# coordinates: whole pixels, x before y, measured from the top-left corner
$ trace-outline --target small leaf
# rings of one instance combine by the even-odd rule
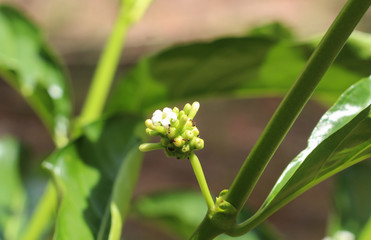
[[[132,191],[139,173],[142,156],[138,149],[139,141],[135,134],[135,126],[141,119],[128,116],[117,116],[107,121],[95,123],[87,127],[85,136],[81,137],[53,154],[44,164],[52,173],[60,190],[62,199],[57,218],[55,238],[60,240],[67,239],[108,239],[109,234],[111,240],[118,236],[117,229],[121,222],[123,223]]]
[[[46,43],[39,29],[17,10],[7,5],[0,5],[0,76],[4,78],[17,90],[22,94],[22,95],[38,114],[53,135],[55,140],[58,145],[63,145],[67,140],[67,136],[69,125],[69,121],[71,110],[71,105],[67,88],[66,75],[59,61],[54,55]]]
[[[19,142],[12,138],[8,137],[4,137],[0,139],[0,239],[16,239],[19,235],[24,217],[24,211],[26,199],[26,193],[22,183],[22,179],[21,179],[19,162],[21,157],[21,147]]]
[[[144,196],[136,200],[133,206],[133,214],[140,219],[149,220],[153,222],[172,233],[177,235],[183,239],[188,239],[205,216],[207,209],[204,199],[201,193],[190,191],[170,191]],[[234,239],[245,240],[275,240],[280,239],[269,226],[268,224],[263,224],[251,232],[236,238],[225,235],[221,235],[214,239],[218,240]],[[248,213],[244,209],[240,215],[245,215]],[[265,233],[269,228],[269,234]]]
[[[252,218],[259,218],[259,216],[268,216],[282,206],[308,189],[338,172],[354,164],[371,157],[371,118],[370,114],[371,96],[371,78],[365,78],[348,89],[340,98],[334,106],[329,109],[321,119],[313,131],[308,141],[308,147],[297,156],[288,166],[280,177],[273,189],[262,206]]]

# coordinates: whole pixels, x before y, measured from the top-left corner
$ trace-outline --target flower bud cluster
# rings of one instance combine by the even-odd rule
[[[154,113],[152,119],[148,119],[145,121],[146,129],[146,133],[151,136],[160,136],[161,140],[159,144],[143,144],[139,147],[141,151],[148,151],[160,148],[164,148],[167,156],[177,157],[179,159],[187,159],[193,151],[201,149],[204,147],[204,141],[199,136],[199,132],[193,120],[200,106],[199,102],[194,102],[191,106],[188,102],[181,111],[176,107],[172,109],[168,108],[164,108],[163,111],[157,110]]]

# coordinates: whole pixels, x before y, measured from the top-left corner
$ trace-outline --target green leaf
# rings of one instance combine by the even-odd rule
[[[288,27],[278,22],[273,22],[265,25],[259,26],[253,28],[248,32],[247,36],[253,36],[258,37],[256,36],[271,38],[278,40],[293,40],[295,36],[294,35]]]
[[[22,182],[20,170],[21,146],[19,142],[10,137],[4,137],[0,139],[0,239],[16,239],[21,229],[24,218],[24,211],[26,199],[26,194]]]
[[[227,96],[242,97],[253,97],[282,96],[291,86],[302,70],[309,55],[314,50],[314,45],[294,42],[285,32],[280,38],[271,34],[273,26],[266,26],[252,31],[252,36],[244,37],[219,39],[211,42],[193,43],[170,48],[150,57],[143,58],[118,84],[108,105],[108,112],[112,113],[119,112],[136,112],[145,113],[169,102],[205,97]],[[370,74],[371,55],[365,54],[371,43],[371,36],[366,34],[355,34],[346,46],[335,63],[329,70],[318,87],[315,96],[319,100],[328,103],[333,103],[345,89],[360,79]],[[358,64],[351,64],[352,60]],[[336,85],[332,80],[336,78]]]
[[[128,116],[117,116],[108,120],[92,124],[85,129],[86,135],[72,142],[65,147],[55,152],[44,164],[52,173],[57,183],[61,196],[61,201],[56,224],[55,238],[59,240],[68,239],[82,239],[86,240],[93,239],[114,239],[121,235],[117,233],[124,221],[132,191],[139,173],[142,156],[138,149],[139,141],[135,134],[136,125],[141,119]]]
[[[333,209],[330,220],[330,235],[332,235],[336,232],[342,230],[346,230],[351,232],[357,236],[359,236],[366,226],[370,218],[371,220],[371,191],[369,191],[370,184],[371,161],[365,161],[358,164],[337,175],[334,182],[335,186],[333,197]]]
[[[134,214],[139,215],[140,218],[147,219],[151,219],[161,224],[166,228],[184,238],[189,237],[197,226],[202,220],[207,211],[207,207],[202,195],[198,192],[186,191],[175,191],[173,192],[169,192],[159,193],[141,197],[142,198],[136,200],[133,209]]]
[[[305,191],[322,181],[352,165],[371,157],[371,117],[370,113],[371,97],[371,78],[365,78],[360,81],[347,90],[340,98],[334,106],[329,109],[321,119],[313,131],[308,141],[308,147],[297,156],[288,166],[280,177],[273,189],[262,206],[252,218],[263,218],[268,216],[285,204]]]
[[[207,207],[201,193],[190,191],[169,191],[167,192],[157,193],[141,197],[134,202],[132,211],[133,215],[140,219],[150,221],[170,232],[177,235],[183,239],[188,239],[201,221],[202,221],[207,211]],[[236,239],[243,240],[257,240],[261,239],[268,240],[275,240],[280,239],[267,224],[263,224],[254,230],[242,236],[235,238],[225,235],[221,235],[214,239],[219,240]],[[243,209],[241,216],[246,217],[247,212]]]
[[[177,101],[181,99],[188,99],[193,97],[208,96],[225,95],[240,89],[249,79],[253,79],[257,77],[259,73],[258,68],[262,65],[269,50],[276,44],[275,40],[267,39],[263,37],[254,37],[250,38],[234,38],[222,39],[207,43],[198,43],[171,48],[162,52],[157,55],[141,60],[138,64],[121,82],[117,87],[108,106],[109,112],[142,112],[170,101]]]
[[[63,145],[67,140],[67,136],[69,125],[69,121],[71,110],[71,105],[66,81],[67,77],[59,61],[50,49],[39,29],[17,10],[7,5],[0,5],[0,76],[4,78],[11,85],[22,94],[22,95],[38,114],[50,131],[58,145]]]

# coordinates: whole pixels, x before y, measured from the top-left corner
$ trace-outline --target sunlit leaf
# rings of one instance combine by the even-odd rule
[[[264,203],[253,218],[259,218],[260,216],[269,215],[294,198],[308,189],[338,172],[354,164],[371,157],[371,116],[370,112],[371,98],[371,78],[365,78],[348,89],[341,97],[334,106],[329,109],[321,119],[313,131],[308,141],[308,147],[297,156],[288,166],[279,179]]]
[[[252,36],[220,39],[210,42],[192,43],[167,49],[153,56],[143,58],[118,84],[108,105],[108,112],[112,113],[119,112],[146,112],[165,103],[198,98],[228,96],[241,97],[252,97],[283,96],[291,86],[304,67],[306,61],[314,48],[314,44],[297,43],[285,34],[280,37],[272,35],[272,26],[253,30]],[[361,78],[370,75],[371,56],[363,53],[361,49],[367,51],[371,43],[371,37],[366,34],[356,34],[351,39],[342,52],[335,63],[328,71],[315,92],[315,98],[326,103],[332,103],[339,97],[342,92]]]
[[[0,5],[0,76],[9,82],[15,89],[19,91],[22,95],[38,114],[52,133],[57,144],[61,145],[65,143],[67,139],[67,133],[69,126],[69,122],[71,107],[66,80],[66,75],[59,61],[54,55],[47,45],[43,36],[37,27],[24,16],[14,8],[4,5]]]
[[[112,230],[111,236],[117,236],[117,221],[124,222],[129,200],[139,172],[142,156],[138,149],[139,141],[135,134],[135,127],[139,119],[127,116],[119,116],[106,121],[93,124],[86,129],[86,135],[72,142],[64,148],[57,151],[44,164],[53,174],[61,193],[61,201],[57,219],[55,238],[59,240],[68,239],[107,239]],[[117,202],[119,197],[122,202]],[[111,229],[111,220],[113,225]]]
[[[165,229],[183,239],[188,239],[192,234],[198,225],[203,219],[207,211],[207,207],[204,199],[201,193],[190,191],[170,191],[143,196],[136,200],[133,206],[133,213],[137,218],[151,221],[156,224],[161,226],[161,229]],[[236,238],[225,235],[221,235],[214,239],[218,240],[236,239],[239,240],[277,240],[281,238],[266,224],[263,224],[256,229],[242,236]],[[240,217],[246,217],[246,211],[244,209]]]
[[[20,231],[23,219],[24,219],[24,211],[26,198],[26,194],[21,180],[20,169],[21,147],[19,142],[12,138],[8,137],[4,137],[0,139],[0,239],[16,239]]]

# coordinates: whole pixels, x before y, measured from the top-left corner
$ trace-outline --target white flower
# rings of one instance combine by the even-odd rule
[[[352,233],[348,231],[342,230],[340,230],[335,233],[333,237],[326,237],[321,240],[355,240],[355,235]]]
[[[170,127],[171,120],[174,120],[174,122],[177,118],[177,114],[172,111],[172,109],[166,107],[166,108],[163,109],[163,111],[159,110],[156,110],[153,114],[152,121],[154,126],[159,126],[160,124],[167,129]]]
[[[342,230],[343,231],[339,231],[335,233],[334,238],[336,240],[355,240],[355,235],[352,233],[351,232]]]

